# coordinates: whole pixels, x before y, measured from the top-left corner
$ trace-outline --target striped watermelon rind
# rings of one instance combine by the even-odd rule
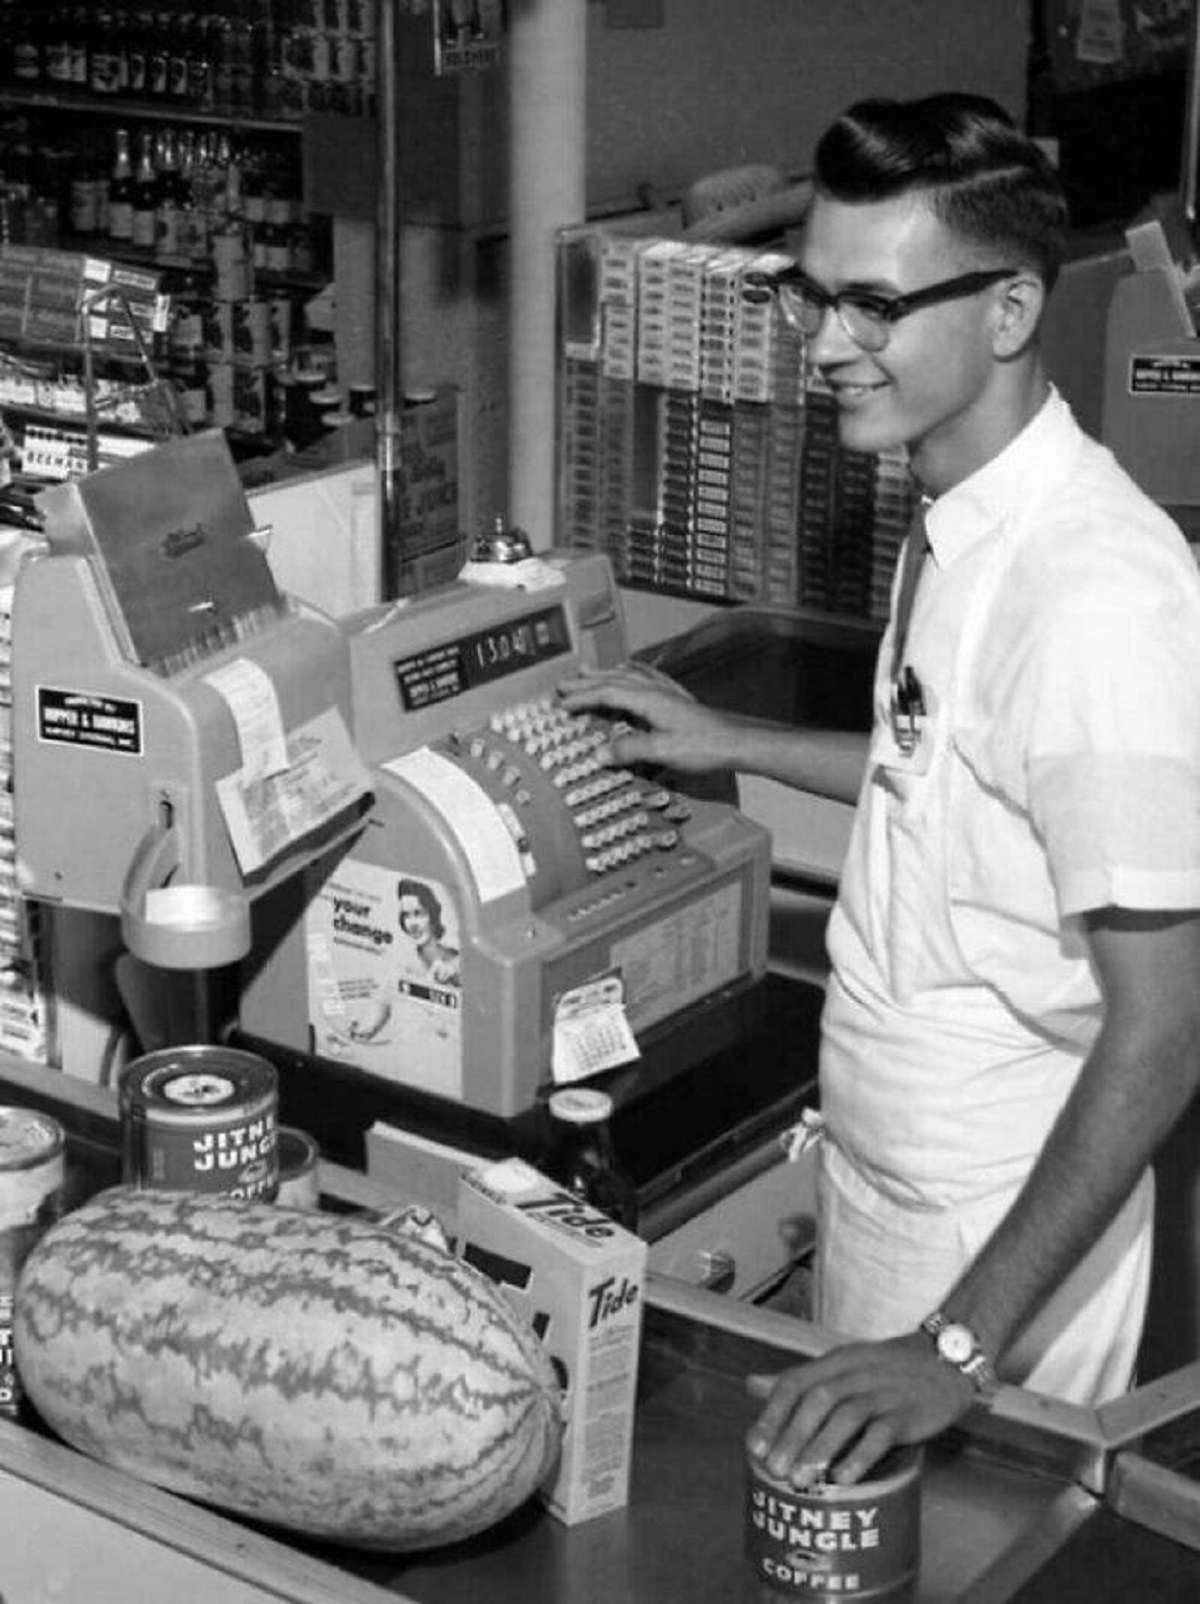
[[[561,1396],[542,1345],[486,1278],[430,1242],[350,1216],[333,1216],[220,1197],[116,1188],[65,1217],[42,1238],[24,1266],[15,1295],[14,1344],[21,1384],[46,1423],[74,1448],[159,1486],[313,1538],[403,1552],[453,1542],[485,1530],[523,1503],[552,1469],[561,1439]]]

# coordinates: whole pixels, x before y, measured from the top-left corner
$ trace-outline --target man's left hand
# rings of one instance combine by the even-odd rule
[[[765,1408],[747,1436],[747,1446],[769,1475],[800,1488],[826,1479],[846,1484],[860,1480],[893,1447],[926,1441],[966,1414],[976,1396],[971,1380],[936,1355],[927,1336],[918,1332],[878,1342],[845,1344],[822,1357],[773,1375],[751,1375],[746,1384],[752,1396],[769,1398]]]

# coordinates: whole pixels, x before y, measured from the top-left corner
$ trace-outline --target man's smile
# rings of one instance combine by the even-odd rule
[[[887,380],[853,383],[845,381],[830,381],[830,386],[837,400],[855,402],[887,388]]]

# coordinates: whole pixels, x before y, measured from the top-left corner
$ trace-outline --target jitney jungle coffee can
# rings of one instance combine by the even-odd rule
[[[41,1235],[62,1213],[65,1166],[65,1134],[59,1122],[37,1111],[0,1106],[0,1416],[17,1416],[20,1400],[19,1382],[14,1364],[12,1330],[15,1286],[21,1266]]]
[[[915,1597],[920,1555],[920,1449],[902,1447],[884,1457],[870,1479],[851,1484],[820,1483],[800,1490],[769,1476],[756,1458],[747,1455],[746,1553],[761,1584],[777,1593],[824,1600],[852,1598],[877,1604],[907,1604]]]
[[[220,1193],[243,1198],[275,1199],[278,1183],[277,1128],[278,1087],[274,1066],[257,1055],[227,1047],[198,1045],[165,1049],[132,1060],[121,1076],[119,1097],[123,1131],[123,1179],[135,1187]]]

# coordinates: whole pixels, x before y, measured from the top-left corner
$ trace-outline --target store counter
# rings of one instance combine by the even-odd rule
[[[398,1600],[418,1604],[671,1604],[672,1600],[752,1601],[758,1596],[743,1555],[743,1436],[757,1408],[745,1395],[744,1377],[826,1351],[833,1337],[805,1322],[652,1274],[647,1289],[631,1494],[628,1508],[570,1529],[531,1504],[472,1542],[409,1557],[316,1547],[227,1518],[93,1463],[32,1427],[0,1422],[0,1578],[8,1604],[52,1598],[67,1604],[123,1604],[130,1596],[171,1598],[174,1604],[380,1604]],[[993,1408],[929,1447],[923,1480],[922,1559],[917,1604],[945,1601],[1116,1604],[1137,1597],[1178,1604],[1200,1597],[1200,1504],[1194,1479],[1197,1376],[1195,1366],[1096,1412],[1076,1409],[1015,1389],[1003,1389]],[[72,1085],[69,1103],[56,1096],[55,1077],[18,1065],[0,1065],[0,1096],[52,1108],[70,1129],[74,1198],[116,1177],[107,1093]],[[384,1197],[362,1174],[326,1163],[321,1177],[326,1198],[341,1207],[368,1206]]]

